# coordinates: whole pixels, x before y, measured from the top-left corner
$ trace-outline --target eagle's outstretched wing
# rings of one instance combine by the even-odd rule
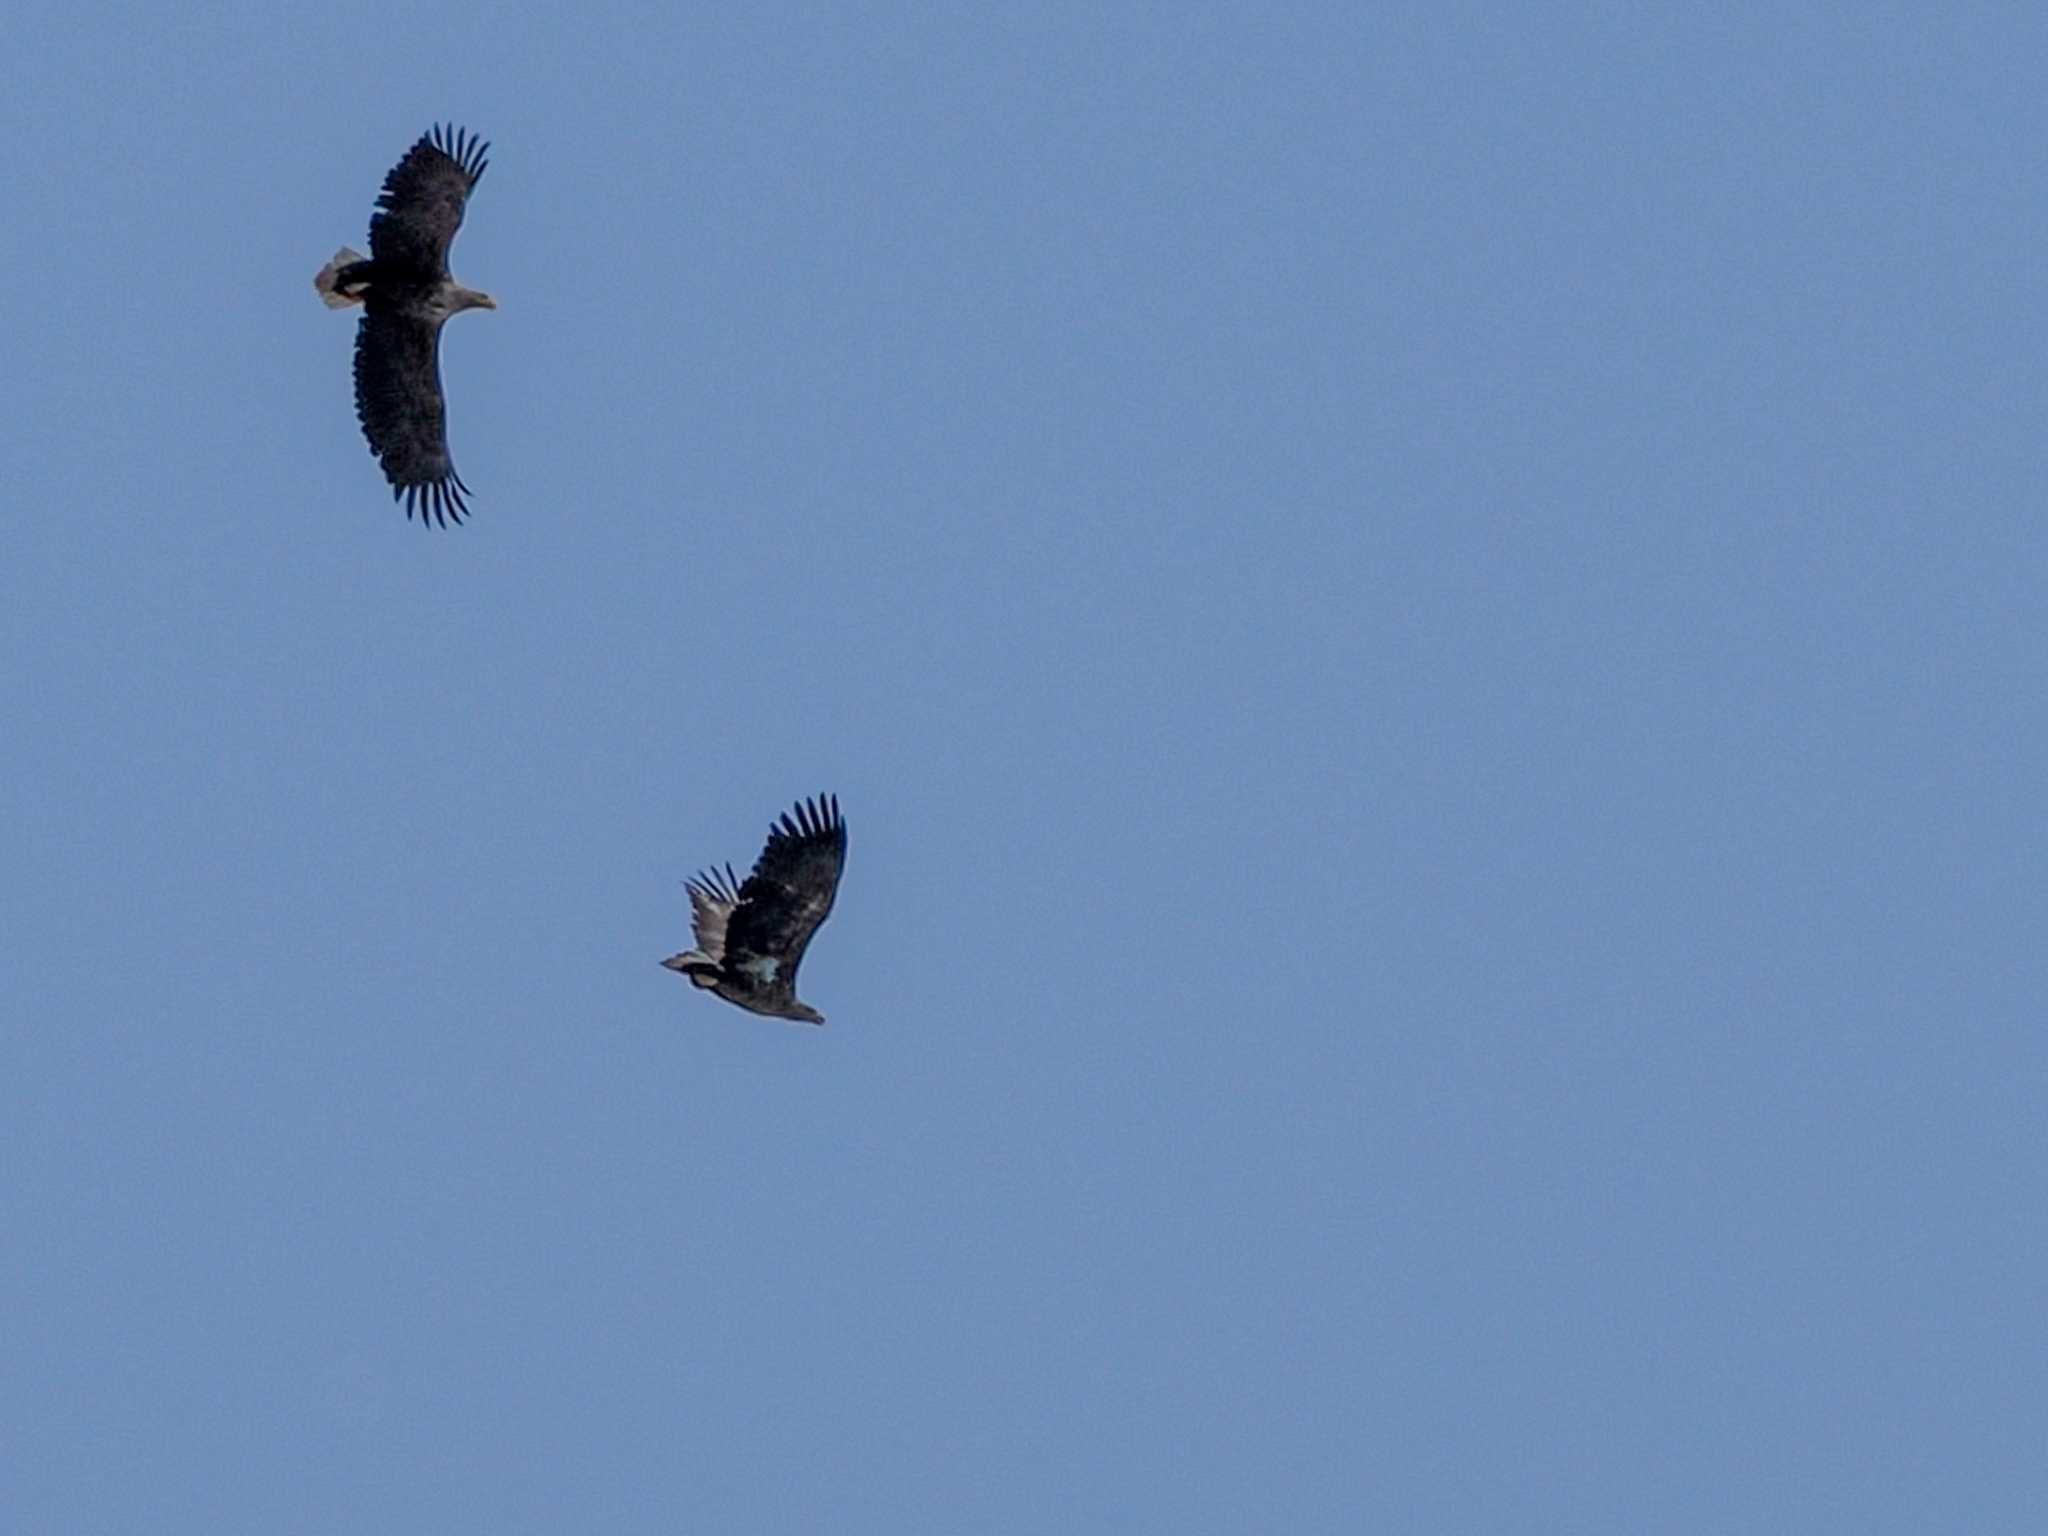
[[[799,803],[772,827],[766,845],[752,872],[737,891],[738,900],[725,921],[723,966],[726,971],[747,974],[759,985],[793,986],[796,971],[811,938],[832,909],[845,860],[848,837],[835,795],[825,795]]]
[[[691,901],[693,935],[696,949],[713,964],[721,963],[725,954],[728,920],[739,900],[737,892],[741,883],[728,864],[722,871],[715,867],[707,869],[685,883]]]
[[[358,329],[354,366],[357,411],[366,437],[397,497],[404,496],[408,519],[417,505],[423,521],[430,515],[442,524],[463,521],[468,489],[454,469],[447,442],[445,412],[438,357],[440,323],[408,306],[392,303],[373,290]]]
[[[386,267],[407,269],[429,279],[448,276],[448,249],[462,222],[467,198],[486,168],[489,145],[462,130],[436,125],[430,135],[423,135],[386,177],[369,230],[372,258]]]

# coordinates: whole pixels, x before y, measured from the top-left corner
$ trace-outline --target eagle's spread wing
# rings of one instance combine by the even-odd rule
[[[397,496],[404,495],[408,519],[417,505],[424,521],[430,514],[445,526],[449,518],[459,523],[467,511],[463,498],[468,489],[454,470],[447,445],[444,401],[438,367],[439,323],[414,310],[382,299],[373,289],[358,331],[354,367],[357,407],[363,430]]]
[[[799,962],[815,931],[831,911],[845,859],[848,836],[834,795],[800,803],[772,828],[764,851],[738,893],[738,902],[726,920],[724,969],[749,973],[761,984],[792,985]]]
[[[448,249],[463,219],[466,200],[486,168],[489,145],[460,130],[435,126],[431,134],[421,138],[387,176],[369,230],[372,258],[390,268],[407,270],[426,277],[446,277]]]
[[[697,950],[715,964],[722,963],[725,954],[728,920],[739,899],[737,893],[740,883],[728,864],[725,869],[709,868],[685,883],[691,901],[693,934]]]

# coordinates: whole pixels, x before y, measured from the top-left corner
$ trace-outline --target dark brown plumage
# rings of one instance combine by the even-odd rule
[[[696,947],[661,962],[696,984],[751,1012],[823,1025],[824,1017],[795,997],[795,977],[807,946],[832,909],[845,860],[848,835],[835,796],[825,795],[799,803],[772,827],[765,848],[744,883],[738,880],[730,866],[709,869],[688,882]]]
[[[445,526],[466,516],[468,489],[453,466],[446,435],[446,409],[437,360],[441,328],[450,316],[468,308],[496,308],[490,295],[455,284],[448,270],[448,250],[462,222],[467,199],[486,168],[488,146],[464,132],[435,125],[387,175],[370,226],[370,257],[344,247],[315,278],[316,289],[332,308],[362,302],[365,311],[357,335],[354,370],[358,416],[368,442],[407,513]]]

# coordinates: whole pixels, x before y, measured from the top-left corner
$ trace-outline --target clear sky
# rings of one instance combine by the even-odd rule
[[[0,605],[0,1526],[63,1533],[2037,1532],[2048,1518],[2044,769],[2048,771],[2048,383],[2041,294],[2048,12],[2025,6],[1258,5],[346,7],[29,4],[0,68],[0,424],[7,536]],[[384,172],[437,119],[495,141],[453,268],[503,307],[450,322],[443,362],[471,525],[425,533],[394,508],[352,416],[352,317],[321,308],[311,274],[364,227]],[[743,1015],[658,968],[687,939],[683,877],[711,859],[744,864],[796,796],[832,789],[851,825],[847,879],[802,977],[824,1031]]]

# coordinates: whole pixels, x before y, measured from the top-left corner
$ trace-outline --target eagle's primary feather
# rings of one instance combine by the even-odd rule
[[[315,287],[330,306],[365,305],[356,341],[354,369],[358,417],[370,446],[410,518],[415,510],[443,526],[466,516],[468,489],[453,466],[446,437],[446,411],[438,360],[441,327],[451,315],[472,307],[496,308],[489,295],[457,285],[448,272],[448,250],[463,218],[467,200],[486,168],[488,146],[462,130],[433,127],[387,175],[370,226],[370,257],[344,249],[315,277]]]

